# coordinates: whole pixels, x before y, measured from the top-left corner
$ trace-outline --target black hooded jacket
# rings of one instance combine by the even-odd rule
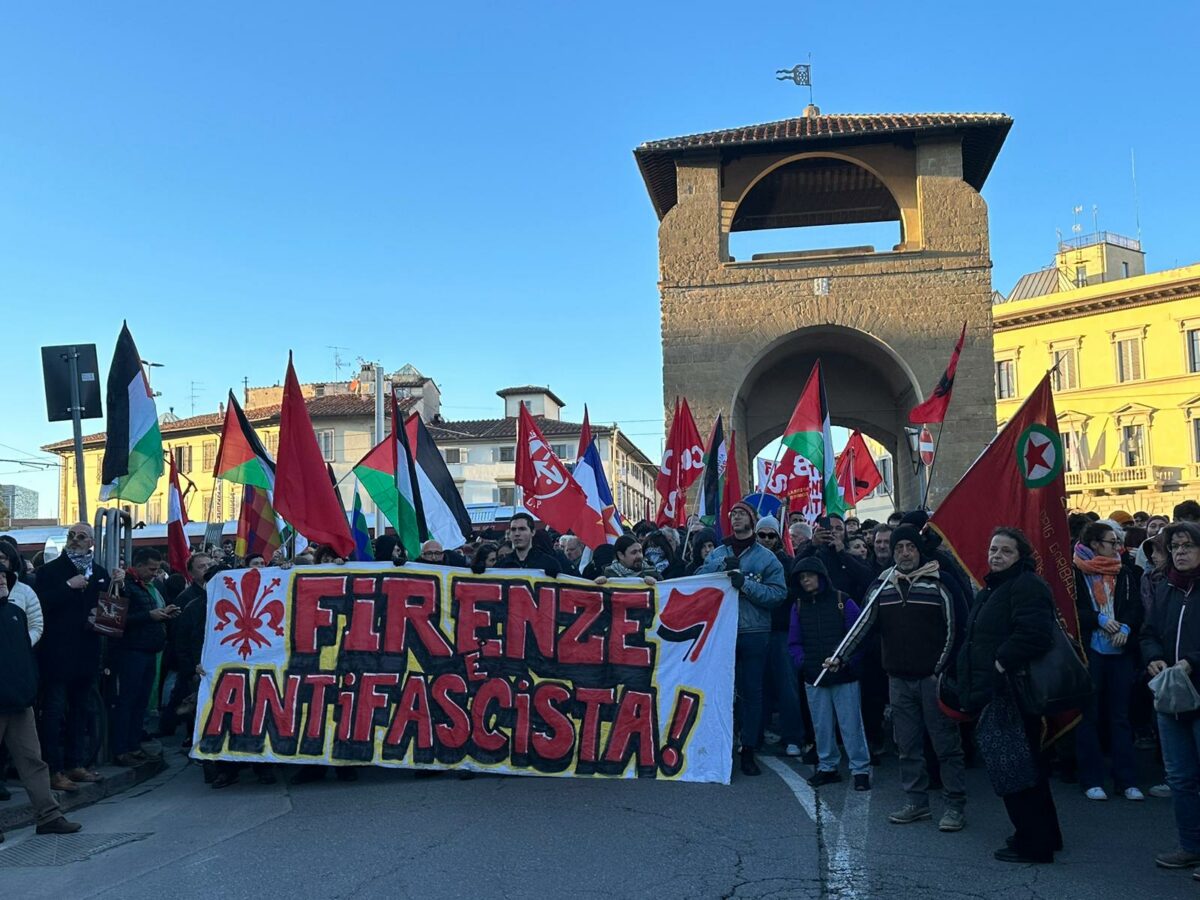
[[[789,652],[806,684],[812,684],[821,672],[823,661],[832,656],[859,614],[858,606],[842,592],[833,587],[823,563],[814,557],[796,559],[789,576],[789,592],[797,599],[787,608],[789,615]],[[829,671],[822,680],[822,686],[856,681],[858,677],[855,665],[844,665],[836,671]],[[800,586],[800,576],[804,573],[815,573],[820,580],[816,594],[807,594]]]

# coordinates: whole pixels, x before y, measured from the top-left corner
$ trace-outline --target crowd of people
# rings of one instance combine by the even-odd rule
[[[525,513],[453,550],[427,540],[415,562],[486,570],[527,569],[605,582],[632,577],[650,584],[694,574],[722,573],[739,595],[735,667],[736,764],[746,777],[761,774],[756,757],[768,741],[811,767],[814,790],[842,781],[843,754],[854,791],[869,791],[881,754],[896,752],[903,802],[887,819],[902,826],[933,819],[931,794],[940,789],[939,831],[956,833],[966,826],[966,766],[981,757],[1015,830],[994,856],[1001,861],[1051,863],[1064,844],[1050,786],[1051,777],[1078,784],[1087,800],[1146,800],[1138,781],[1137,750],[1155,750],[1163,774],[1146,792],[1173,802],[1180,846],[1155,857],[1163,868],[1200,868],[1200,616],[1187,614],[1200,569],[1200,504],[1185,500],[1169,517],[1116,510],[1106,520],[1092,513],[1070,515],[1080,655],[1085,656],[1092,687],[1075,727],[1049,743],[1046,718],[1022,706],[1015,678],[1049,651],[1060,625],[1049,585],[1037,573],[1033,547],[1023,532],[999,522],[988,547],[988,574],[980,591],[928,526],[927,512],[894,513],[885,523],[833,515],[810,522],[793,513],[786,524],[743,501],[729,511],[730,534],[722,540],[694,516],[683,530],[640,521],[614,543],[588,548],[574,535],[557,535]],[[342,564],[333,549],[312,545],[292,558],[234,557],[229,546],[192,553],[185,572],[166,572],[158,549],[137,548],[126,566],[106,569],[95,560],[91,526],[72,524],[61,556],[35,567],[0,537],[0,738],[35,807],[39,833],[70,833],[80,827],[63,816],[52,793],[97,780],[98,715],[107,716],[108,752],[116,765],[133,766],[147,760],[147,726],[162,740],[179,736],[188,747],[208,611],[205,585],[230,566]],[[124,635],[103,642],[92,625],[99,599],[114,587],[129,599]],[[408,565],[404,545],[385,534],[373,544],[375,560]],[[239,765],[219,763],[205,766],[205,780],[217,789],[239,781]],[[325,767],[305,765],[291,779],[299,784],[326,776]],[[274,782],[272,766],[254,766],[259,782]],[[1195,707],[1177,698],[1190,685]],[[354,779],[354,769],[338,767],[338,778]],[[1161,686],[1173,680],[1172,706]]]

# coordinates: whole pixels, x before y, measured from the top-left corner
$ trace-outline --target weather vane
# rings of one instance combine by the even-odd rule
[[[809,86],[810,102],[811,105],[813,99],[811,73],[811,53],[809,64],[798,64],[790,69],[783,69],[777,70],[776,75],[777,80],[784,81],[791,80],[796,86]]]

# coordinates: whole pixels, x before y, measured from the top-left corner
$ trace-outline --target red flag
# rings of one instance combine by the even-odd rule
[[[736,452],[736,430],[731,429],[727,443],[727,450],[725,476],[720,505],[720,520],[723,533],[731,536],[733,532],[729,517],[730,512],[734,504],[742,500],[742,491],[740,483],[740,472]]]
[[[948,366],[928,399],[911,410],[909,420],[911,424],[925,424],[940,423],[944,421],[951,396],[956,370],[965,339],[966,325],[965,320],[960,335],[952,353]]]
[[[520,407],[517,429],[515,482],[523,488],[523,505],[533,514],[560,532],[573,531],[590,548],[606,542],[599,514],[588,507],[586,494],[551,450],[542,433],[524,405]]]
[[[657,525],[682,526],[686,524],[686,492],[702,472],[704,464],[704,446],[686,399],[677,402],[655,488],[662,498],[656,518]]]
[[[329,480],[324,459],[315,435],[289,353],[289,360],[282,400],[274,499],[275,509],[290,526],[310,541],[330,546],[341,558],[350,558],[355,549],[346,514]]]
[[[1073,553],[1067,521],[1064,478],[1065,460],[1048,373],[1003,430],[997,435],[941,503],[929,523],[978,584],[988,573],[987,554],[993,528],[1000,524],[1020,528],[1031,541],[1037,558],[1039,574],[1049,583],[1060,619],[1067,633],[1077,640],[1079,628],[1074,595]],[[1069,715],[1052,720],[1047,742],[1070,727],[1076,717]]]
[[[169,475],[167,529],[168,565],[172,571],[180,573],[190,582],[191,578],[187,565],[190,554],[190,543],[186,535],[185,527],[188,523],[182,492],[180,488],[174,453],[169,453]]]
[[[835,470],[835,477],[842,490],[843,497],[848,506],[857,506],[858,502],[868,496],[883,480],[865,442],[860,432],[856,430],[852,434],[844,450],[838,458]]]

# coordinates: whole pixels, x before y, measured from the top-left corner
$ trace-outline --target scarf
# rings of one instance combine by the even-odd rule
[[[659,547],[651,547],[645,551],[645,559],[660,575],[665,572],[671,561],[664,552]]]
[[[94,551],[73,551],[69,549],[65,551],[67,557],[74,566],[79,574],[86,575],[88,569],[93,563]]]
[[[1194,570],[1186,572],[1171,567],[1167,573],[1167,580],[1173,586],[1181,590],[1186,594],[1189,594],[1195,582],[1200,575],[1200,570]]]
[[[1093,608],[1101,616],[1114,619],[1114,602],[1116,579],[1121,570],[1122,564],[1119,558],[1097,556],[1091,549],[1081,543],[1077,543],[1074,550],[1074,564],[1083,575]],[[1091,635],[1091,645],[1097,652],[1111,655],[1120,654],[1123,649],[1113,646],[1109,634],[1101,628],[1097,628]]]
[[[889,581],[900,590],[900,579],[904,580],[909,583],[902,589],[906,592],[913,582],[919,578],[927,576],[937,576],[940,570],[936,559],[919,566],[907,574],[898,568],[894,568]]]
[[[735,555],[740,556],[756,542],[756,536],[752,533],[745,538],[739,538],[736,536],[731,536],[728,540],[728,545]]]
[[[643,571],[635,571],[625,566],[615,559],[607,568],[617,577],[642,577]]]

